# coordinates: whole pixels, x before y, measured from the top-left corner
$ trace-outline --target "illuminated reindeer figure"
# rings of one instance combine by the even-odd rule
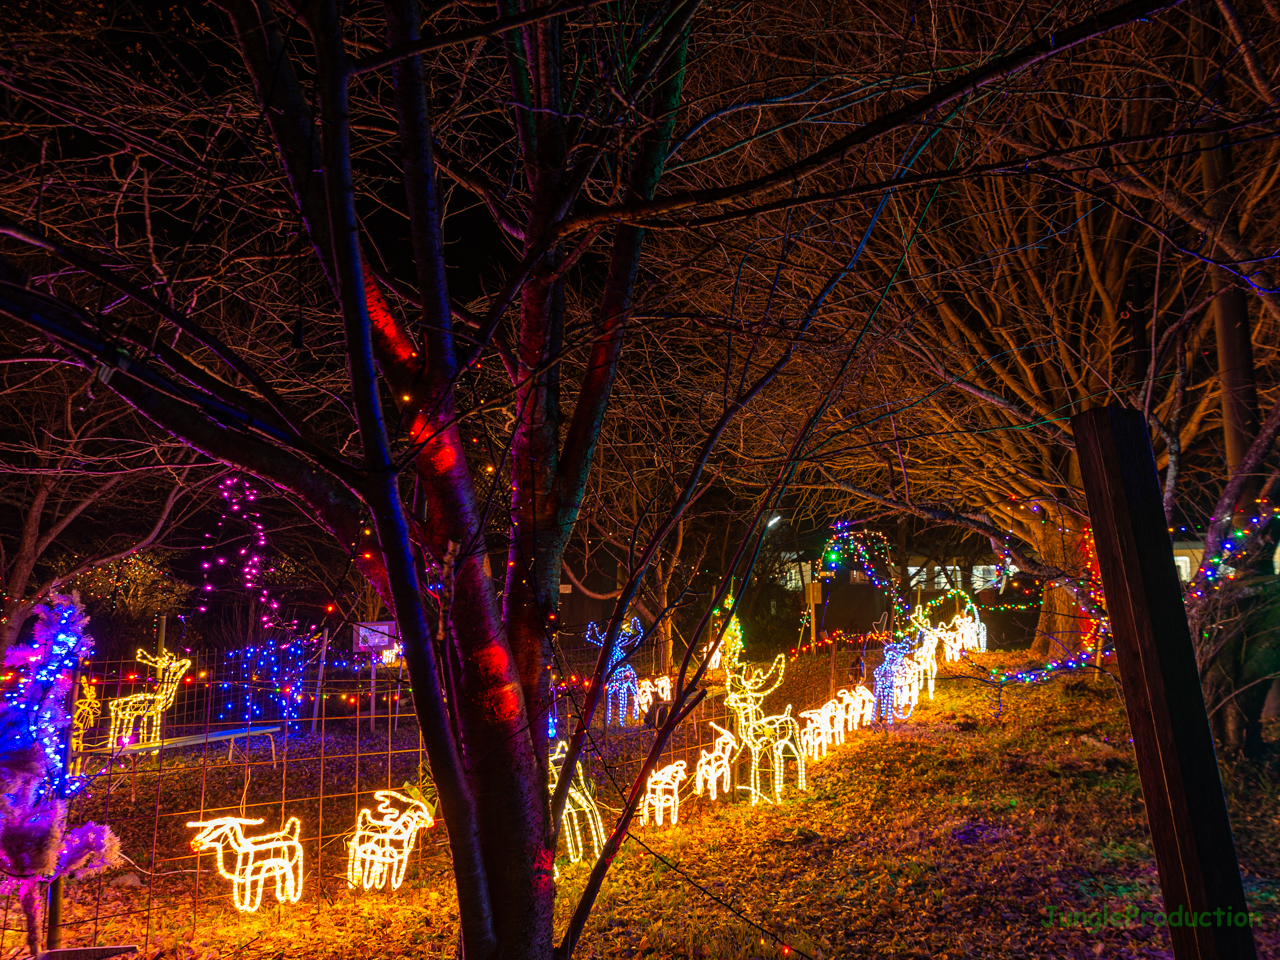
[[[985,652],[987,643],[987,631],[971,598],[962,593],[957,592],[947,595],[963,602],[963,608],[956,613],[950,622],[936,627],[931,625],[928,618],[927,606],[918,606],[911,616],[910,624],[934,650],[940,640],[943,646],[943,659],[947,662],[953,662],[960,659],[963,652],[969,650]]]
[[[617,704],[617,717],[619,725],[625,725],[629,705],[634,719],[639,719],[639,689],[637,675],[631,664],[622,661],[643,638],[643,632],[639,618],[633,617],[628,627],[620,631],[604,675],[606,696],[606,727],[612,722],[615,700]],[[589,623],[584,639],[597,646],[603,646],[604,638],[594,623]]]
[[[646,679],[639,681],[637,698],[638,712],[640,716],[647,715],[649,709],[654,702],[670,702],[672,698],[672,680],[668,675],[654,679]]]
[[[738,750],[738,742],[731,732],[710,721],[710,725],[720,732],[711,752],[702,751],[695,769],[695,794],[701,795],[705,786],[709,788],[712,801],[717,799],[717,784],[723,782],[723,791],[728,792],[731,786],[731,760]]]
[[[726,705],[735,715],[739,737],[743,741],[738,753],[745,747],[751,751],[750,783],[745,789],[750,791],[752,806],[762,798],[769,799],[759,788],[759,770],[761,757],[767,754],[771,757],[773,774],[773,802],[780,803],[784,784],[784,765],[786,753],[790,753],[797,761],[797,789],[806,790],[805,754],[801,747],[801,732],[797,720],[790,715],[791,705],[781,715],[765,716],[761,707],[762,700],[781,685],[785,669],[786,655],[778,654],[769,670],[758,670],[740,662],[743,639],[739,621],[734,616],[725,631],[723,660],[727,686]],[[732,597],[725,600],[726,606],[732,606]]]
[[[408,861],[414,847],[419,830],[435,825],[432,812],[423,802],[409,798],[395,791],[375,791],[380,817],[375,819],[367,807],[359,811],[355,833],[348,841],[349,849],[347,879],[349,889],[361,886],[366,890],[384,887],[389,877],[392,890],[398,889],[405,877]]]
[[[638,712],[642,716],[647,714],[650,707],[654,701],[656,689],[654,683],[650,678],[639,681],[637,698]]]
[[[679,784],[686,776],[686,761],[680,760],[652,772],[646,784],[646,792],[641,813],[641,825],[648,825],[651,807],[658,826],[663,825],[664,811],[669,812],[671,825],[678,823]]]
[[[801,712],[800,716],[809,722],[801,735],[801,747],[815,761],[826,756],[830,746],[845,743],[845,709],[839,700],[832,699],[818,709]]]
[[[890,726],[896,719],[908,720],[918,702],[922,679],[921,666],[910,649],[910,641],[896,643],[885,643],[883,663],[874,670],[876,708],[879,719]]]
[[[215,847],[218,874],[234,883],[234,904],[240,912],[256,912],[261,905],[266,880],[274,878],[276,899],[281,903],[297,903],[301,897],[303,884],[302,849],[300,842],[300,820],[291,816],[281,831],[254,837],[245,837],[243,827],[261,825],[264,820],[224,817],[205,822],[189,822],[187,826],[201,831],[191,842],[191,847],[196,853]],[[228,846],[235,854],[234,869],[228,869],[226,850]]]
[[[845,721],[848,731],[856,731],[860,725],[867,726],[875,722],[876,704],[875,694],[864,686],[859,685],[852,694],[847,690],[837,690],[837,697],[842,701],[845,711]]]
[[[75,702],[69,737],[69,750],[74,755],[69,772],[73,776],[78,776],[82,772],[84,743],[85,734],[99,719],[102,709],[102,702],[98,699],[94,685],[89,677],[81,677],[80,681],[83,697]]]
[[[561,831],[564,836],[570,861],[576,863],[582,859],[584,851],[581,822],[585,820],[595,857],[599,857],[603,847],[605,835],[601,816],[588,788],[580,761],[576,767],[567,795],[561,819]],[[549,791],[553,796],[557,787],[563,761],[568,749],[565,741],[560,741],[550,758],[548,783]]]
[[[132,739],[135,720],[141,718],[138,741],[141,746],[159,744],[162,715],[175,701],[179,680],[191,664],[190,660],[176,658],[163,647],[155,658],[151,658],[141,648],[137,652],[137,660],[156,669],[159,686],[156,691],[138,693],[110,700],[108,706],[111,719],[108,741],[112,748],[129,744]]]

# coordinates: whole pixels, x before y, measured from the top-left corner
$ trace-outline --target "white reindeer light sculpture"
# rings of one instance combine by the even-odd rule
[[[201,830],[191,842],[191,848],[198,853],[210,848],[215,848],[217,870],[221,876],[233,882],[233,897],[236,908],[242,912],[255,912],[260,908],[267,879],[275,879],[275,898],[281,903],[297,903],[301,897],[303,885],[303,852],[299,840],[301,823],[297,817],[290,817],[281,831],[254,837],[245,837],[243,827],[261,825],[264,820],[224,817],[209,821],[187,823],[188,827]],[[228,868],[227,847],[235,854],[234,867]]]
[[[800,716],[809,722],[801,734],[801,747],[815,761],[826,757],[830,746],[844,743],[845,724],[843,707],[838,701],[833,699],[816,710],[801,711]]]
[[[653,772],[647,781],[646,794],[642,811],[642,825],[648,825],[650,809],[653,809],[657,825],[662,826],[665,811],[670,813],[670,821],[673,826],[678,822],[679,784],[686,776],[686,761],[680,760]]]
[[[845,711],[845,721],[848,731],[855,731],[861,726],[868,726],[875,722],[876,701],[875,694],[865,686],[859,685],[852,694],[846,690],[837,690],[837,697],[842,701]]]
[[[111,719],[108,740],[112,748],[130,744],[133,736],[134,722],[140,718],[138,746],[159,744],[163,713],[174,703],[180,678],[192,664],[188,659],[179,660],[166,650],[162,648],[154,659],[141,649],[137,650],[137,660],[156,669],[159,685],[156,691],[137,693],[111,700],[107,705]]]
[[[738,750],[738,742],[732,733],[713,722],[709,722],[720,734],[710,752],[702,751],[695,769],[695,793],[700,796],[705,788],[709,786],[710,796],[713,801],[717,799],[717,785],[722,782],[722,788],[727,794],[731,788],[731,760]]]
[[[762,700],[781,685],[785,669],[786,657],[780,653],[766,672],[739,661],[743,643],[741,627],[735,615],[724,630],[723,646],[727,693],[724,703],[735,716],[742,749],[750,750],[750,784],[739,787],[750,792],[752,806],[761,801],[781,803],[784,783],[784,764],[788,754],[796,760],[797,772],[796,788],[802,791],[806,789],[805,752],[801,744],[801,731],[797,720],[790,715],[791,705],[781,715],[765,716],[761,707]],[[773,778],[772,797],[760,790],[760,762],[765,756],[771,759]],[[723,603],[731,609],[733,599],[727,598]]]
[[[654,701],[655,691],[655,687],[652,679],[646,679],[639,681],[637,691],[637,704],[639,715],[642,717],[646,716],[650,707]]]
[[[375,819],[368,807],[359,810],[355,833],[348,841],[348,861],[347,880],[350,890],[359,886],[366,890],[384,888],[389,878],[392,890],[398,889],[406,875],[408,862],[420,830],[434,825],[433,813],[423,802],[409,798],[395,791],[385,790],[375,792],[380,816]]]

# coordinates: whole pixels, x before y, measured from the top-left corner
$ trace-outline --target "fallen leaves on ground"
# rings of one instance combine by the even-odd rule
[[[789,791],[779,807],[693,798],[681,803],[679,825],[636,827],[633,832],[660,857],[629,840],[611,871],[577,952],[583,958],[693,958],[866,957],[899,958],[1171,958],[1167,931],[1151,924],[1100,925],[1103,916],[1162,909],[1126,717],[1110,682],[1066,678],[1048,686],[1006,689],[1001,715],[992,717],[986,689],[972,681],[940,679],[936,701],[924,703],[909,723],[858,732],[812,768],[808,793]],[[146,942],[145,956],[203,960],[230,958],[453,957],[456,943],[457,909],[444,850],[433,846],[421,862],[421,874],[396,893],[350,893],[341,878],[309,882],[302,904],[243,916],[231,910],[226,882],[205,870],[197,896],[190,876],[157,877],[151,892],[106,880],[71,886],[70,918],[99,915],[97,942]],[[1280,776],[1268,767],[1241,763],[1222,766],[1261,958],[1280,955]],[[588,866],[560,861],[557,926],[563,930],[587,876]],[[1057,922],[1063,912],[1089,915],[1082,925]],[[979,661],[1015,666],[1010,655],[987,654]],[[19,955],[10,932],[1,960]]]

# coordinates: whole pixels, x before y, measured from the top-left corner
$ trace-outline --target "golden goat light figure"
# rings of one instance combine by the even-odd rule
[[[649,777],[641,814],[642,825],[648,825],[651,808],[658,826],[663,825],[664,811],[669,812],[671,825],[678,823],[679,793],[679,784],[686,776],[686,761],[680,760],[660,769],[655,770]]]
[[[187,659],[177,659],[173,654],[162,648],[154,659],[141,649],[137,650],[137,660],[156,669],[159,686],[154,692],[136,693],[109,701],[108,707],[111,719],[108,742],[113,749],[131,743],[135,720],[140,719],[138,745],[145,746],[159,743],[162,715],[175,701],[179,680],[192,663]]]
[[[564,836],[570,861],[576,863],[582,859],[585,851],[582,826],[585,823],[595,858],[599,857],[604,846],[605,834],[602,819],[588,785],[582,766],[579,761],[572,778],[561,819],[561,832]],[[568,747],[564,741],[559,741],[549,760],[549,792],[554,796]]]
[[[695,770],[695,794],[701,795],[705,786],[709,788],[712,801],[717,800],[717,785],[722,782],[724,791],[728,793],[731,788],[732,757],[738,752],[738,741],[731,732],[709,720],[710,725],[720,733],[711,751],[702,751]]]
[[[348,841],[347,887],[353,889],[359,886],[366,890],[384,888],[389,878],[392,890],[398,889],[405,878],[408,862],[420,830],[435,825],[432,812],[425,803],[391,790],[375,791],[380,816],[375,818],[367,807],[359,811],[355,833]]]
[[[837,691],[837,696],[843,703],[845,710],[845,721],[848,731],[855,731],[861,726],[869,726],[875,721],[876,702],[874,693],[863,685],[859,685],[852,693],[844,689]]]
[[[234,904],[240,912],[255,912],[260,908],[267,879],[275,879],[275,898],[281,903],[297,903],[301,897],[303,885],[303,852],[299,840],[301,823],[297,817],[290,817],[282,830],[255,837],[245,837],[244,827],[261,825],[264,820],[224,817],[209,821],[189,822],[186,826],[201,830],[191,842],[192,849],[197,853],[214,847],[218,874],[233,882]],[[228,868],[227,847],[235,854],[234,867]]]

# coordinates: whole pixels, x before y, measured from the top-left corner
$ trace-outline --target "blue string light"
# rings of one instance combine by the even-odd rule
[[[6,653],[5,664],[19,669],[5,679],[17,678],[16,689],[4,693],[6,711],[16,711],[19,725],[17,743],[10,742],[7,747],[20,747],[24,740],[39,747],[44,756],[47,772],[43,792],[65,796],[78,790],[83,783],[66,777],[67,730],[69,723],[65,700],[72,687],[76,664],[92,651],[93,641],[86,632],[87,618],[76,594],[69,596],[55,595],[36,608],[37,621],[31,646],[15,646]]]

